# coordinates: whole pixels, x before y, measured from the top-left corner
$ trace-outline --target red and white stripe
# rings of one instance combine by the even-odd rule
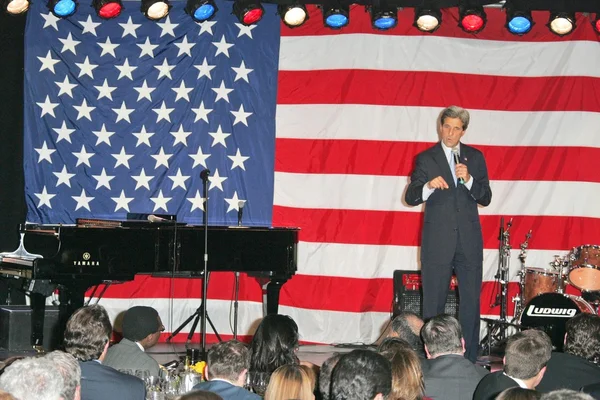
[[[301,227],[297,273],[282,289],[280,312],[291,315],[299,324],[303,341],[316,343],[373,342],[389,319],[393,294],[393,270],[418,270],[422,207],[409,207],[401,201],[417,153],[436,143],[436,118],[443,107],[454,103],[470,110],[472,120],[463,141],[480,149],[486,157],[493,194],[491,206],[480,209],[484,243],[482,315],[498,315],[499,307],[491,308],[497,288],[493,282],[498,262],[498,233],[500,217],[513,218],[510,296],[516,292],[519,246],[529,229],[533,231],[526,265],[546,268],[556,255],[565,255],[575,246],[600,243],[600,74],[600,46],[587,16],[578,15],[578,29],[564,39],[551,34],[542,22],[548,14],[534,13],[537,23],[530,34],[520,37],[509,34],[503,26],[505,15],[500,9],[488,9],[488,26],[476,37],[458,30],[456,10],[445,10],[442,27],[432,35],[421,33],[411,26],[413,15],[411,9],[399,13],[399,27],[385,33],[372,30],[368,14],[358,5],[352,9],[349,27],[337,32],[322,27],[321,12],[311,7],[309,22],[296,30],[282,27],[278,97],[273,225]],[[137,277],[135,282],[111,288],[102,302],[114,316],[131,305],[143,303],[157,307],[171,331],[199,306],[201,281]],[[210,281],[208,311],[220,334],[230,338],[232,321],[233,274],[215,272]],[[256,279],[241,276],[239,332],[248,339],[262,313],[262,290]]]

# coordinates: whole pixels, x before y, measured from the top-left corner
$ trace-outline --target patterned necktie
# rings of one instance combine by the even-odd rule
[[[450,153],[450,160],[449,164],[450,166],[451,172],[455,186],[457,186],[457,179],[455,169],[456,164],[455,163],[454,155],[451,150]]]

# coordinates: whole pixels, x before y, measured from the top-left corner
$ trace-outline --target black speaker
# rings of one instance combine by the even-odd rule
[[[11,306],[0,306],[0,347],[9,351],[21,351],[32,350],[31,341],[31,307],[24,305],[13,305]],[[58,307],[50,307],[46,306],[44,321],[43,345],[45,349],[50,350],[55,349],[59,346],[62,335],[59,329]]]
[[[393,276],[394,297],[393,312],[394,317],[404,311],[410,311],[422,317],[422,284],[420,271],[396,270]],[[458,308],[459,302],[458,298],[457,283],[455,276],[452,276],[447,300],[445,306],[445,313],[458,318]]]

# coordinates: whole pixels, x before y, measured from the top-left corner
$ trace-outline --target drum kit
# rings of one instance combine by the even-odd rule
[[[511,299],[515,304],[514,317],[510,322],[506,319],[510,247],[509,242],[512,219],[505,230],[502,218],[500,232],[500,257],[497,278],[500,285],[500,291],[495,305],[500,305],[500,319],[493,321],[484,319],[488,324],[488,347],[493,338],[497,343],[507,340],[507,330],[522,329],[539,329],[544,331],[550,336],[554,349],[561,352],[563,346],[567,320],[580,313],[598,314],[600,310],[600,245],[583,245],[574,248],[565,256],[555,256],[553,261],[549,263],[550,268],[527,267],[526,261],[528,244],[531,234],[531,230],[527,235],[524,242],[520,245],[521,251],[519,255],[521,266],[517,274],[519,278],[519,292]],[[581,296],[565,293],[568,285],[581,290]]]
[[[513,298],[515,305],[515,317],[522,328],[540,328],[550,335],[554,346],[561,350],[564,339],[566,320],[580,313],[590,313],[597,314],[600,306],[600,245],[584,245],[573,248],[565,257],[557,256],[550,264],[550,269],[525,266],[525,257],[521,257],[521,269],[518,273],[520,293]],[[567,284],[581,290],[581,297],[566,293]],[[524,250],[522,245],[522,255]]]

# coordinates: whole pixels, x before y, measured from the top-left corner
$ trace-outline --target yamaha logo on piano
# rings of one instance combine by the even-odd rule
[[[83,260],[74,260],[73,263],[74,266],[100,266],[100,262],[91,260],[91,254],[88,252],[84,252],[82,256]]]

